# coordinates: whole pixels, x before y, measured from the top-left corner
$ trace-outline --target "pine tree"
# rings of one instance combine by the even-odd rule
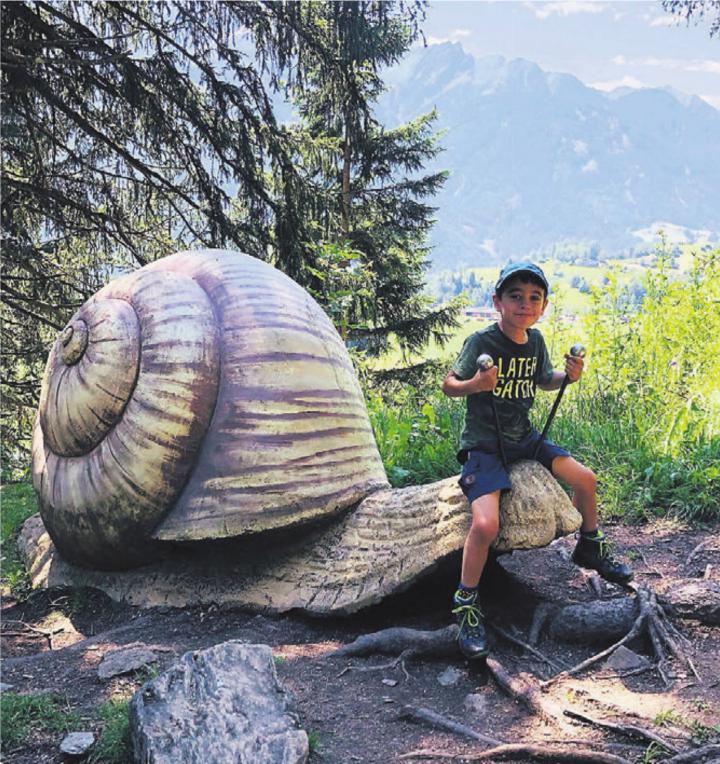
[[[394,335],[403,350],[418,351],[431,337],[443,342],[449,329],[457,327],[457,303],[435,310],[423,292],[428,253],[426,241],[434,210],[427,202],[445,181],[446,172],[423,174],[423,167],[439,154],[437,137],[433,132],[434,113],[423,115],[406,124],[386,130],[372,114],[383,87],[380,70],[399,61],[419,34],[422,6],[371,2],[339,2],[308,7],[308,12],[324,34],[323,49],[333,52],[332,64],[310,53],[304,60],[305,70],[302,85],[293,91],[300,118],[300,164],[315,183],[316,193],[299,204],[306,209],[301,217],[314,221],[314,230],[306,230],[306,268],[295,275],[329,305],[339,296],[344,304],[343,312],[349,338],[376,353],[386,348],[389,337]],[[346,272],[346,278],[330,282],[341,289],[328,289],[327,267]]]

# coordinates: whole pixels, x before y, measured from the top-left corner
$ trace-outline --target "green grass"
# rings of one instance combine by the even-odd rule
[[[99,740],[93,749],[89,759],[89,764],[129,764],[133,761],[129,722],[129,699],[114,698],[99,706],[98,717],[103,721],[103,727]]]
[[[33,733],[52,732],[67,732],[80,723],[79,715],[67,707],[59,696],[51,694],[21,695],[11,692],[4,692],[0,697],[0,714],[2,722],[2,750],[6,752],[28,743]]]
[[[38,511],[36,498],[32,486],[26,483],[17,483],[1,486],[0,491],[0,514],[1,518],[0,557],[0,579],[4,596],[10,590],[17,592],[29,589],[26,573],[18,554],[16,544],[16,538],[22,524],[26,519]]]

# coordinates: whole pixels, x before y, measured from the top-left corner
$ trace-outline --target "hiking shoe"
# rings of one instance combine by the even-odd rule
[[[469,598],[463,598],[461,592],[457,592],[453,600],[454,607],[452,612],[455,616],[459,629],[457,640],[459,648],[465,658],[473,660],[485,657],[488,653],[486,633],[483,623],[483,615],[480,609],[476,604],[476,595]]]
[[[613,556],[611,544],[602,532],[598,532],[595,538],[589,538],[581,535],[572,555],[573,562],[582,567],[596,570],[602,578],[615,583],[624,584],[633,579],[633,572],[629,565]]]

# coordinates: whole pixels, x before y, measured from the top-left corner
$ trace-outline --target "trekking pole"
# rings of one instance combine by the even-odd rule
[[[541,446],[544,441],[550,426],[556,413],[564,392],[569,382],[569,376],[566,374],[563,380],[551,410],[533,454],[533,459],[536,459]],[[581,344],[576,344],[571,347],[569,354],[574,357],[584,358],[586,353],[585,347]]]
[[[489,392],[499,450],[503,467],[507,473],[508,470],[499,418],[494,397],[494,390]],[[494,366],[494,361],[490,355],[483,353],[477,357],[476,364],[479,371],[486,371]]]

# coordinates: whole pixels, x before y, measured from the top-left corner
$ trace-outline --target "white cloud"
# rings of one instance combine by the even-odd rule
[[[646,84],[634,77],[629,75],[625,75],[621,79],[603,82],[591,83],[590,87],[603,91],[611,91],[620,87],[641,88],[646,87]]]
[[[625,63],[635,65],[689,71],[696,71],[720,74],[720,61],[711,59],[687,59],[646,57],[648,58],[639,59]]]
[[[581,140],[573,140],[573,149],[576,154],[583,156],[587,154],[588,148],[587,143]]]
[[[591,159],[582,167],[581,172],[585,173],[598,172],[598,164],[595,159]]]
[[[469,29],[455,29],[446,36],[441,38],[430,36],[426,38],[428,45],[440,44],[450,42],[456,42],[464,38],[470,37],[472,33]]]
[[[650,27],[670,27],[677,26],[679,22],[679,17],[672,15],[667,15],[663,16],[659,16],[651,18],[650,23]]]
[[[611,59],[611,60],[613,64],[619,65],[623,65],[627,62],[626,61],[625,57],[621,54],[620,54]]]
[[[485,239],[480,246],[481,249],[485,251],[489,254],[494,257],[497,255],[495,240],[489,239]]]
[[[557,2],[539,3],[527,2],[523,4],[530,9],[538,19],[544,20],[554,14],[561,16],[567,16],[582,13],[602,13],[605,9],[605,3],[590,0],[565,0],[562,2]]]

